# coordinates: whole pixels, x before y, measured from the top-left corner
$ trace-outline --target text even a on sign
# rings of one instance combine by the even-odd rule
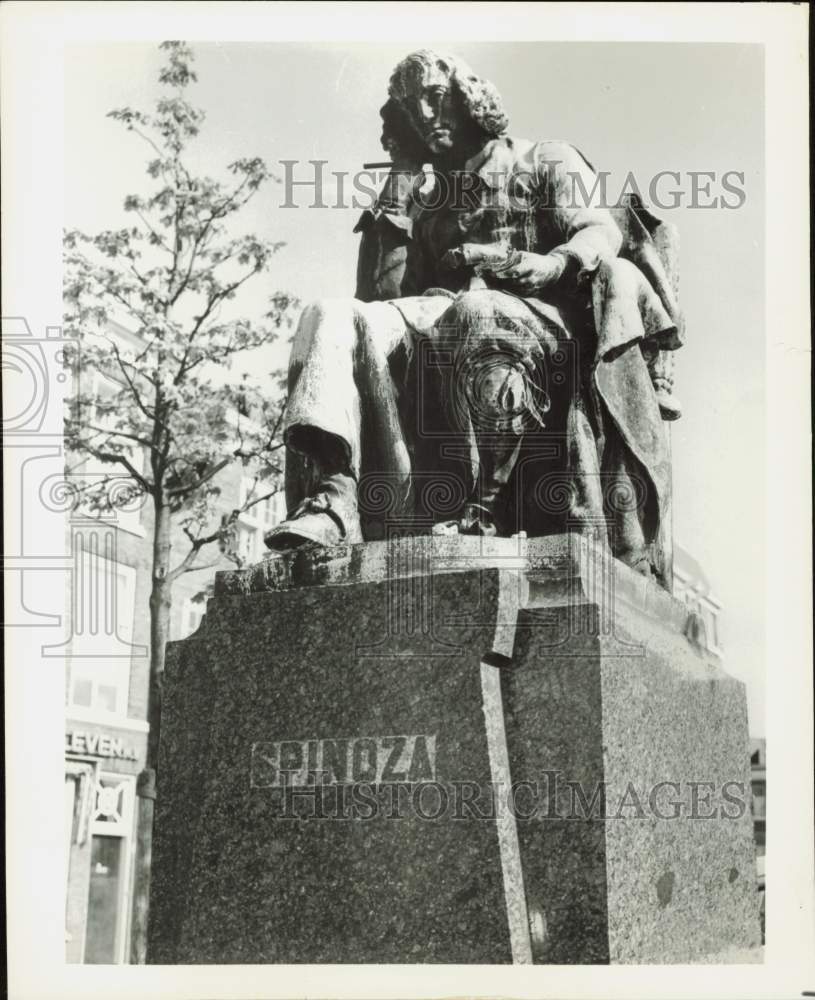
[[[104,734],[75,730],[70,730],[65,733],[65,753],[105,758],[115,758],[136,761],[138,757],[138,752],[136,747],[125,745],[121,739]]]
[[[250,787],[299,787],[312,785],[379,784],[412,784],[436,780],[436,735],[419,734],[372,737],[354,737],[256,742],[252,744]]]

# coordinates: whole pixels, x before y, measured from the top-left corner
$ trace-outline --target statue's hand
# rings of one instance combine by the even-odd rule
[[[519,252],[507,266],[491,269],[491,274],[497,281],[522,294],[534,294],[554,285],[562,276],[568,263],[566,257],[560,254],[543,255],[529,252]]]
[[[465,266],[467,262],[463,249],[459,246],[446,251],[441,258],[440,264],[452,270],[457,270]]]
[[[488,244],[464,243],[445,252],[441,259],[441,263],[448,268],[457,269],[464,267],[470,267],[475,269],[488,270],[506,265],[510,259],[510,249],[506,243],[496,242]]]

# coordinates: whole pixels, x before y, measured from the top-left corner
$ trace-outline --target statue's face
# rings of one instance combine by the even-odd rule
[[[442,154],[453,148],[466,123],[461,103],[453,87],[449,72],[437,67],[431,67],[425,71],[409,97],[409,111],[418,131],[431,153]]]

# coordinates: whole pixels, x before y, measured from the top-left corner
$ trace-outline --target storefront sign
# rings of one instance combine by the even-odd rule
[[[65,751],[68,753],[105,758],[116,758],[134,761],[138,759],[138,750],[132,746],[126,746],[121,739],[104,734],[73,730],[65,733]]]

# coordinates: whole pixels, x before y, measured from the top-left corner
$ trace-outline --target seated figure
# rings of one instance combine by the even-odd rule
[[[391,77],[382,138],[395,167],[374,210],[364,213],[356,298],[317,301],[304,309],[292,346],[285,427],[288,517],[266,535],[269,548],[282,551],[308,542],[326,545],[378,537],[369,498],[386,487],[393,517],[427,528],[485,534],[602,529],[615,557],[670,587],[670,569],[664,538],[670,507],[670,453],[663,420],[678,417],[665,360],[682,342],[681,320],[656,233],[665,229],[635,198],[613,209],[597,203],[596,174],[586,158],[566,142],[511,139],[498,91],[456,58],[422,50],[403,59]],[[444,482],[444,504],[434,504],[421,483]]]

